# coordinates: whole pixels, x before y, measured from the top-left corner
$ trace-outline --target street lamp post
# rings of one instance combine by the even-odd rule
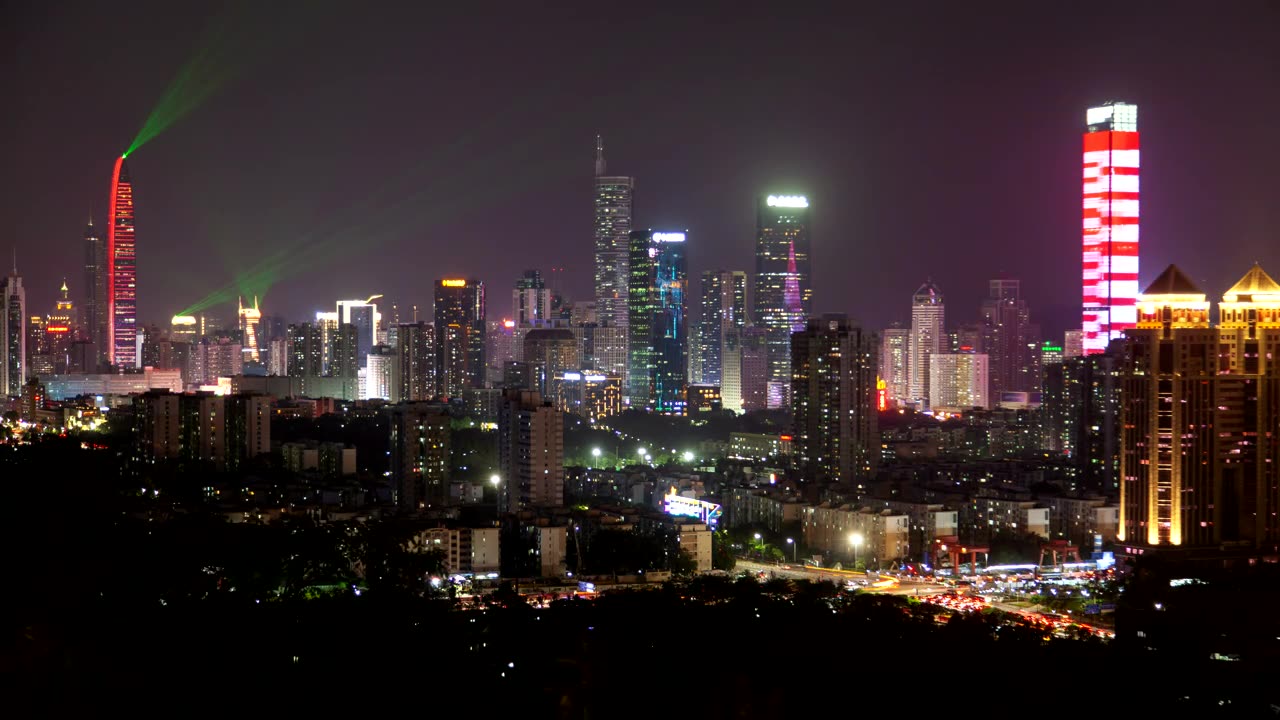
[[[853,548],[853,558],[855,569],[858,561],[858,548],[862,543],[864,538],[861,534],[855,532],[850,535],[850,543]]]
[[[495,495],[495,510],[500,513],[501,505],[499,491],[501,480],[500,476],[495,473],[490,476],[489,481],[493,486]]]
[[[797,554],[797,548],[793,538],[786,538],[786,543],[791,546],[793,553],[793,564],[797,563],[796,552]]]
[[[597,464],[602,454],[601,448],[592,448],[591,453],[593,460],[593,468]]]
[[[763,546],[761,533],[755,533],[754,538],[757,544],[757,551],[760,557],[763,558],[762,548]]]

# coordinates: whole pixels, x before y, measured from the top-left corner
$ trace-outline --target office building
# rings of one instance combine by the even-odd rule
[[[360,327],[347,323],[340,323],[329,337],[331,344],[329,352],[330,363],[326,374],[331,377],[353,380],[358,379],[360,367],[359,349],[360,343]]]
[[[84,279],[85,285],[84,308],[84,329],[85,339],[94,344],[96,348],[103,356],[94,360],[97,364],[107,361],[105,349],[107,345],[109,312],[109,302],[108,257],[106,240],[90,218],[84,234]]]
[[[378,343],[381,316],[374,301],[383,295],[374,295],[364,300],[341,300],[336,303],[337,321],[339,325],[346,324],[355,327],[356,354],[359,368],[365,368],[371,348]]]
[[[929,406],[935,412],[950,412],[955,413],[977,408],[987,408],[992,406],[989,393],[989,359],[986,353],[938,353],[930,356]]]
[[[594,280],[597,320],[598,325],[619,327],[625,344],[629,314],[628,294],[629,282],[629,237],[632,227],[633,196],[635,181],[632,177],[607,175],[601,137],[597,134],[595,148],[594,205],[595,273]],[[613,368],[599,368],[606,371]]]
[[[394,403],[401,401],[400,388],[397,382],[400,375],[397,367],[400,357],[397,349],[386,345],[376,345],[371,348],[366,364],[366,378],[364,399],[384,399]]]
[[[131,179],[123,156],[116,160],[111,185],[107,254],[108,260],[109,306],[108,345],[111,364],[119,368],[135,368],[138,364],[136,297],[137,290],[135,221]]]
[[[883,329],[881,333],[881,346],[879,366],[880,377],[885,381],[886,398],[889,404],[894,405],[907,402],[908,397],[909,378],[910,329],[897,326]]]
[[[510,318],[486,320],[486,346],[485,350],[486,368],[486,384],[491,387],[501,387],[503,369],[507,363],[517,360],[517,351],[515,341],[516,322]]]
[[[21,277],[18,273],[15,259],[15,265],[11,273],[0,282],[0,398],[20,396],[28,368],[26,353],[27,332],[26,297]]]
[[[325,355],[320,330],[317,326],[311,323],[290,324],[287,331],[289,351],[286,374],[291,377],[319,377],[324,375],[323,360]]]
[[[435,290],[434,320],[437,362],[436,367],[437,395],[444,397],[461,397],[464,389],[484,387],[485,361],[484,357],[486,312],[484,286],[480,281],[457,278],[444,278],[439,281]]]
[[[512,293],[512,319],[518,325],[533,325],[550,320],[552,316],[551,305],[551,290],[547,288],[539,270],[526,270],[516,283]]]
[[[622,391],[620,378],[607,376],[588,371],[569,371],[563,373],[558,384],[558,393],[556,397],[556,405],[561,411],[572,414],[593,423],[622,411]]]
[[[1111,340],[1122,336],[1125,330],[1134,327],[1139,267],[1139,134],[1137,126],[1137,106],[1121,102],[1111,102],[1087,110],[1083,147],[1083,351],[1088,354],[1103,352]]]
[[[387,411],[390,419],[390,476],[396,492],[396,502],[401,511],[408,512],[442,507],[447,503],[450,468],[450,420],[445,407],[432,403],[412,402],[389,407]]]
[[[739,381],[742,409],[745,412],[767,409],[767,378],[769,370],[769,332],[766,328],[754,327],[746,327],[741,333],[741,342],[738,350],[740,358],[739,369]]]
[[[810,319],[804,331],[795,333],[791,336],[793,436],[796,450],[807,480],[829,480],[847,482],[868,478],[876,466],[880,452],[877,412],[877,361],[879,353],[878,339],[850,322],[844,314],[825,314],[818,318]]]
[[[1220,326],[1211,327],[1207,297],[1177,266],[1170,266],[1138,298],[1136,328],[1126,331],[1122,361],[1122,415],[1119,541],[1125,545],[1247,549],[1272,554],[1280,550],[1280,331],[1280,286],[1257,265],[1225,293],[1219,308]]]
[[[237,314],[238,328],[244,360],[256,363],[261,362],[262,358],[259,342],[259,327],[262,316],[258,304],[258,300],[255,295],[252,307],[246,307],[243,302],[243,297],[238,297],[238,310]]]
[[[523,340],[523,360],[532,374],[530,389],[535,389],[546,398],[554,398],[558,396],[558,385],[565,372],[580,370],[581,366],[578,340],[569,328],[540,328],[529,329]]]
[[[989,295],[982,301],[980,311],[985,334],[983,346],[978,352],[985,352],[989,359],[990,371],[989,389],[993,398],[1000,398],[1006,392],[1026,392],[1038,390],[1039,378],[1034,370],[1037,364],[1031,353],[1040,332],[1031,325],[1029,309],[1020,292],[1020,281],[1011,279],[996,279],[989,281]]]
[[[507,513],[531,508],[564,506],[564,471],[563,414],[549,402],[544,402],[539,392],[526,390],[506,390],[504,394],[499,417],[499,456],[502,506]]]
[[[627,402],[631,407],[648,409],[663,413],[682,414],[687,365],[687,346],[686,305],[687,273],[685,247],[686,232],[642,230],[630,233],[629,323]]]
[[[1043,371],[1042,405],[1040,409],[1042,428],[1042,449],[1063,455],[1073,472],[1069,489],[1111,493],[1118,489],[1121,389],[1118,356],[1110,353],[1064,358],[1063,363],[1046,366]]]
[[[743,334],[747,328],[738,329],[730,328],[722,335],[721,362],[721,396],[722,408],[737,413],[744,412],[742,381],[742,350]]]
[[[741,331],[746,324],[746,272],[718,270],[704,272],[701,278],[700,312],[697,330],[697,341],[690,355],[692,369],[690,381],[714,385],[722,385],[724,379],[723,366],[725,334],[734,330]]]
[[[929,363],[931,355],[943,352],[945,333],[945,304],[940,290],[930,281],[921,286],[912,297],[912,324],[909,345],[908,370],[909,374],[908,393],[908,403],[920,409],[926,409],[929,395]]]
[[[790,334],[804,329],[806,321],[812,310],[812,294],[810,264],[809,201],[803,195],[765,195],[757,199],[756,271],[753,304],[753,323],[768,332],[769,354],[769,373],[766,381],[789,383],[791,357],[789,349]]]

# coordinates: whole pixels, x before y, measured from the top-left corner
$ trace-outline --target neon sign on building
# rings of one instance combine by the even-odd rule
[[[1111,341],[1136,325],[1139,263],[1139,134],[1137,130],[1137,105],[1115,102],[1087,110],[1087,127],[1083,141],[1083,279],[1082,348],[1085,354],[1101,353]]]

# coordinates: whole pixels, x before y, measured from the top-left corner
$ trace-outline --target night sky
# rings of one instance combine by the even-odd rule
[[[592,293],[591,177],[594,134],[603,133],[610,173],[637,177],[637,227],[688,228],[691,276],[715,267],[753,270],[754,197],[768,191],[806,193],[812,202],[815,311],[845,311],[874,328],[908,318],[910,294],[929,276],[946,292],[950,322],[972,322],[989,277],[1020,277],[1035,318],[1056,334],[1079,317],[1081,141],[1086,106],[1114,99],[1138,104],[1142,145],[1142,282],[1176,261],[1215,299],[1255,261],[1280,278],[1280,2],[1083,4],[947,2],[852,3],[839,15],[802,3],[700,3],[697,9],[602,1],[544,12],[539,3],[234,3],[225,5],[130,1],[6,3],[0,33],[4,48],[1,213],[10,220],[0,237],[5,266],[15,245],[32,312],[47,312],[64,275],[79,299],[82,288],[82,230],[89,211],[104,224],[110,169],[184,66],[191,68],[181,94],[195,106],[130,157],[137,204],[139,316],[158,323],[255,267],[268,253],[288,249],[297,271],[279,273],[262,303],[264,312],[298,320],[341,299],[384,293],[388,302],[430,308],[431,281],[445,274],[476,275],[491,285],[490,316],[508,316],[510,286],[522,269],[564,267],[562,288],[573,299]]]

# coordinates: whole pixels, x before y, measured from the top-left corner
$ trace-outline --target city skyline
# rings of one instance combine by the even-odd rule
[[[1228,282],[1240,263],[1278,264],[1273,212],[1263,200],[1280,147],[1265,130],[1277,100],[1263,95],[1232,133],[1218,133],[1204,108],[1221,106],[1231,94],[1277,84],[1265,41],[1266,6],[1244,3],[1206,20],[1180,5],[1151,20],[1162,39],[1106,48],[1051,23],[1035,23],[1026,46],[1001,34],[1045,18],[1031,10],[1014,11],[988,29],[943,8],[929,13],[877,10],[872,19],[888,29],[919,19],[926,35],[948,35],[917,63],[876,78],[846,70],[835,50],[812,49],[760,71],[778,80],[779,103],[799,112],[768,112],[757,121],[729,120],[748,98],[749,72],[730,72],[723,88],[705,98],[684,96],[689,83],[630,59],[623,67],[644,81],[627,84],[639,102],[683,97],[688,113],[627,113],[564,101],[598,79],[588,70],[570,72],[562,89],[538,81],[523,89],[500,83],[489,91],[521,106],[518,132],[506,121],[434,126],[429,136],[393,121],[384,138],[366,138],[357,152],[321,142],[322,131],[294,127],[320,89],[299,80],[289,62],[259,77],[244,71],[129,157],[145,246],[139,256],[139,322],[159,324],[294,243],[319,238],[318,250],[268,280],[262,312],[299,319],[336,298],[380,292],[403,307],[429,304],[430,286],[397,259],[421,259],[431,276],[473,276],[502,288],[526,268],[563,265],[567,294],[578,301],[592,297],[591,218],[584,199],[586,142],[601,133],[610,147],[610,170],[636,178],[636,226],[687,227],[699,241],[688,248],[691,275],[717,267],[752,267],[752,200],[775,187],[797,188],[814,202],[814,312],[846,312],[869,328],[907,319],[909,291],[929,275],[945,287],[954,308],[975,308],[990,277],[1020,278],[1047,336],[1057,336],[1078,312],[1078,274],[1053,270],[1078,263],[1079,121],[1082,110],[1118,97],[1143,107],[1143,281],[1211,235],[1223,250],[1194,264],[1206,287]],[[212,15],[146,50],[112,47],[109,60],[138,78],[111,103],[100,102],[98,69],[78,60],[70,44],[87,29],[76,22],[55,33],[17,35],[18,51],[36,58],[66,50],[67,57],[35,77],[13,78],[25,109],[14,121],[5,196],[31,307],[51,305],[62,276],[74,278],[86,216],[105,217],[107,166],[196,46],[228,51],[197,30],[219,20]],[[267,12],[260,29],[285,48],[337,32],[334,18],[319,12],[285,33],[284,20]],[[89,106],[112,108],[90,122],[58,108],[71,98],[36,96],[39,82],[87,88]],[[108,18],[78,8],[83,25],[129,23],[143,34],[169,29],[142,4]],[[742,32],[721,49],[738,60],[770,24],[749,9],[741,13]],[[385,19],[356,19],[350,43],[405,43]],[[961,47],[945,24],[953,21],[999,41],[992,49]],[[340,231],[367,239],[357,264],[324,240]],[[675,62],[702,72],[727,68],[677,42]],[[547,48],[521,78],[565,70],[568,59]],[[918,88],[887,111],[857,101],[910,84]],[[664,25],[663,37],[679,41],[708,28],[706,17]],[[851,82],[851,98],[837,102],[808,91],[837,80]],[[771,29],[785,39],[811,31],[816,20],[785,19]],[[333,121],[351,133],[376,118],[347,110]],[[1020,82],[1044,64],[1073,67],[1030,85]],[[300,99],[296,107],[270,100],[272,83],[281,83]],[[340,86],[374,69],[364,60],[330,80]],[[984,83],[951,89],[943,81],[965,72],[981,74]],[[382,106],[392,83],[361,90],[358,98]],[[430,170],[452,161],[454,189],[444,188]],[[250,38],[234,69],[265,58]],[[53,26],[65,8],[22,11]],[[929,65],[949,51],[955,67],[932,78]],[[56,130],[67,143],[51,155],[36,155]],[[348,189],[341,177],[353,173],[370,179],[367,189]],[[520,217],[528,243],[510,243],[517,231],[502,215]],[[451,14],[438,25],[468,30],[472,19]],[[441,92],[471,97],[471,87],[442,81]],[[997,69],[996,58],[1026,60],[1016,72]],[[237,133],[236,153],[218,147],[229,128]],[[1121,10],[1116,26],[1133,27],[1140,17]],[[884,51],[891,38],[843,54]],[[234,296],[210,311],[234,315]],[[986,113],[999,97],[1013,112]],[[495,30],[507,39],[520,18]],[[965,172],[979,156],[981,180]],[[1202,175],[1233,179],[1205,187]],[[71,282],[72,297],[82,302],[85,290]],[[315,274],[333,280],[317,291]]]

